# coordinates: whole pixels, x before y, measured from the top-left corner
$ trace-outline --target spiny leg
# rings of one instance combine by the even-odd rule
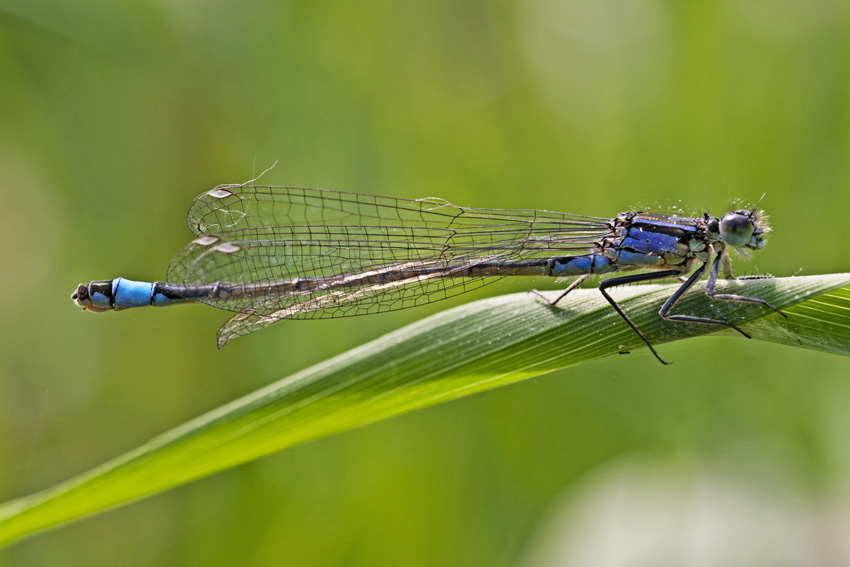
[[[727,321],[699,317],[686,315],[669,315],[669,312],[675,305],[684,293],[689,289],[700,279],[706,268],[706,264],[703,264],[695,270],[682,286],[680,286],[672,296],[667,300],[659,311],[659,315],[665,319],[680,322],[686,322],[721,325],[730,327],[736,330],[749,339],[750,336],[732,323]],[[711,274],[716,275],[716,269],[719,261],[715,260],[712,267]]]
[[[656,358],[663,364],[668,365],[670,363],[661,358],[644,334],[636,326],[617,303],[605,290],[610,287],[671,277],[681,274],[678,270],[667,270],[664,271],[640,274],[613,278],[602,281],[599,286],[599,290],[608,302],[642,340],[647,346]]]
[[[539,296],[551,306],[555,305],[571,292],[579,286],[593,274],[585,274],[580,276],[574,281],[560,294],[553,300],[551,300],[546,297],[539,291],[533,288],[530,292]]]
[[[716,294],[714,291],[718,273],[718,267],[720,259],[719,253],[712,266],[706,286],[705,294],[713,299],[731,301],[745,302],[758,304],[769,308],[778,313],[787,319],[787,315],[777,308],[765,300],[758,298],[743,296],[735,294]],[[742,277],[736,279],[766,279],[761,277]]]
[[[705,271],[706,264],[702,264],[688,279],[665,303],[659,311],[659,315],[668,320],[683,322],[720,325],[729,327],[734,329],[747,338],[752,338],[732,322],[721,320],[685,315],[669,315],[670,311],[686,291],[692,287]],[[713,298],[743,301],[764,304],[773,307],[763,300],[741,296],[729,296],[713,293],[717,278],[721,259],[720,252],[713,261],[706,288],[705,294]]]

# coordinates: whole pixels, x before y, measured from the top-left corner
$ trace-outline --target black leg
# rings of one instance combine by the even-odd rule
[[[598,289],[618,314],[642,340],[658,360],[663,364],[670,364],[661,358],[650,342],[611,296],[607,293],[606,289],[617,286],[654,280],[675,277],[681,280],[681,272],[677,270],[660,271],[613,278],[602,281]],[[746,337],[751,337],[734,324],[728,321],[685,315],[670,315],[669,313],[684,293],[688,291],[704,274],[707,264],[703,264],[693,272],[664,304],[659,311],[659,315],[666,320],[726,326],[734,329]],[[714,292],[723,253],[717,255],[712,263],[705,291],[706,295],[713,299],[754,303],[768,307],[787,318],[787,316],[765,300],[732,294],[718,294]],[[566,290],[553,300],[549,300],[536,290],[532,291],[554,306],[592,274],[587,274],[576,279]]]
[[[706,264],[703,264],[693,272],[685,282],[665,303],[659,311],[659,315],[665,319],[673,321],[721,325],[730,327],[736,330],[749,339],[750,336],[732,323],[727,321],[699,317],[686,315],[669,315],[669,312],[675,305],[684,293],[694,285],[700,278],[705,270]],[[720,258],[719,254],[712,265],[709,277],[709,285],[713,285],[712,276],[716,281]]]
[[[610,295],[605,290],[608,288],[633,283],[642,282],[678,276],[680,272],[676,270],[665,270],[667,271],[654,272],[613,278],[602,281],[599,286],[599,290],[609,303],[631,328],[643,341],[658,360],[665,365],[670,364],[660,357],[644,334],[642,333]]]
[[[757,298],[742,296],[734,294],[716,294],[714,291],[717,278],[717,267],[720,257],[719,253],[717,258],[713,264],[711,272],[708,279],[705,291],[706,295],[713,299],[731,301],[745,302],[758,304],[770,308],[787,319],[787,315],[765,300]],[[761,279],[763,278],[745,277],[737,279]]]
[[[720,325],[732,328],[748,338],[752,337],[732,323],[728,321],[685,315],[669,315],[670,311],[685,292],[697,281],[704,271],[706,265],[702,264],[687,280],[665,303],[658,314],[668,320],[683,322]],[[729,294],[715,294],[714,290],[718,275],[722,255],[718,254],[712,264],[705,290],[706,295],[714,299],[748,302],[764,305],[773,309],[784,316],[784,314],[764,300],[761,299]]]

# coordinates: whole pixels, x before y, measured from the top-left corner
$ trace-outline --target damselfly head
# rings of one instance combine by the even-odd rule
[[[738,248],[746,247],[755,250],[761,249],[764,245],[764,234],[769,230],[764,215],[757,215],[759,206],[764,195],[752,210],[741,209],[727,214],[720,220],[720,237],[727,245]]]

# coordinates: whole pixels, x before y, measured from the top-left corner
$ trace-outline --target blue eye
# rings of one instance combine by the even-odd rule
[[[740,212],[726,214],[720,221],[720,232],[722,240],[730,246],[737,247],[741,247],[747,245],[750,241],[753,235],[754,229],[754,223],[751,217],[747,214]]]

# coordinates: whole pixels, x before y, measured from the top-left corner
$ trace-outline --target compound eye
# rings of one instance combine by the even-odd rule
[[[734,247],[741,247],[748,244],[752,238],[755,227],[752,219],[749,215],[736,212],[725,215],[720,222],[720,232],[722,240],[727,244]]]

